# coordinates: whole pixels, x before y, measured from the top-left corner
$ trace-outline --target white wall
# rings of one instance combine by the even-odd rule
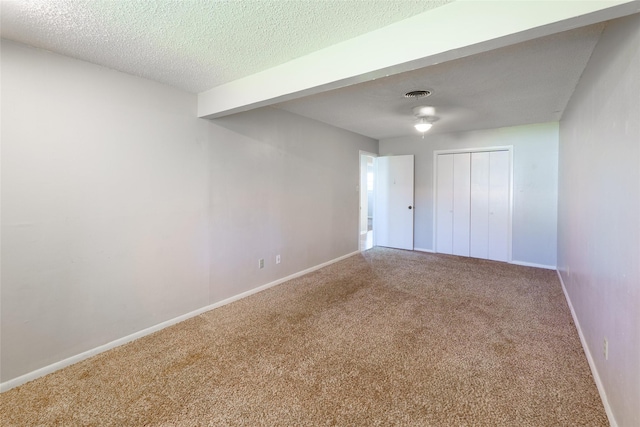
[[[163,85],[76,60],[2,40],[1,281],[0,381],[5,382],[68,358],[264,284],[358,249],[358,149],[377,152],[377,142],[284,112],[267,109],[228,118],[218,124],[196,118],[196,96]],[[266,258],[266,269],[257,271],[258,256]],[[274,268],[273,255],[282,253],[282,264]]]
[[[207,129],[195,116],[196,96],[80,61],[2,40],[2,198],[1,379],[5,381],[205,305],[208,300]]]
[[[426,134],[424,139],[418,136],[380,140],[380,155],[415,154],[415,216],[414,239],[416,248],[433,250],[433,154],[434,150],[473,148],[497,146],[513,146],[514,177],[513,190],[513,202],[512,255],[513,261],[551,267],[556,267],[556,248],[558,126],[557,122],[505,128],[446,134]]]
[[[359,208],[359,150],[377,152],[377,141],[281,110],[269,107],[214,120],[210,130],[212,143],[210,188],[211,212],[211,269],[210,290],[212,299],[218,300],[339,257],[358,250]],[[259,258],[265,258],[265,269],[258,269]],[[275,265],[275,257],[280,253],[282,264]]]
[[[610,22],[605,29],[580,80],[560,123],[560,150],[558,266],[581,330],[611,413],[619,426],[640,426],[640,78],[640,14]],[[609,343],[609,358],[605,361],[602,342],[606,336]]]

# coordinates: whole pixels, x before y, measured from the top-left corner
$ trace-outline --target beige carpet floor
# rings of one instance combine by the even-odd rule
[[[528,426],[607,426],[607,419],[555,272],[476,259],[376,248],[242,300],[204,314],[1,394],[1,426],[59,425],[64,426]]]

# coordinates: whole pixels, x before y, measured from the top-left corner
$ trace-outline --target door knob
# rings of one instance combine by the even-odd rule
[[[408,206],[408,209],[412,209],[412,206]]]

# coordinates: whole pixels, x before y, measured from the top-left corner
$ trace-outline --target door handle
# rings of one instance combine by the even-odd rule
[[[408,206],[408,210],[409,208],[411,211],[412,207],[413,206]]]

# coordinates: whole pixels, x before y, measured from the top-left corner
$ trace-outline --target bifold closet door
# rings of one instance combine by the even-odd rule
[[[436,252],[440,253],[469,256],[470,177],[470,153],[448,154],[438,155],[437,161],[436,218]]]
[[[508,151],[493,151],[471,153],[471,192],[470,237],[470,256],[480,258],[501,261],[508,261],[509,194],[509,185],[510,175]]]
[[[453,231],[452,254],[462,256],[469,256],[470,238],[470,223],[469,219],[470,215],[470,153],[458,153],[454,154],[453,167]]]
[[[496,151],[490,153],[489,178],[489,240],[488,259],[507,262],[508,261],[509,235],[509,184],[510,180],[509,161],[509,151]]]
[[[436,226],[436,252],[446,254],[452,254],[453,248],[453,186],[454,178],[453,176],[454,154],[445,154],[441,155],[437,155],[436,162]]]
[[[490,152],[478,152],[472,153],[471,160],[471,201],[470,224],[470,256],[477,258],[488,259],[489,247],[489,162]]]

